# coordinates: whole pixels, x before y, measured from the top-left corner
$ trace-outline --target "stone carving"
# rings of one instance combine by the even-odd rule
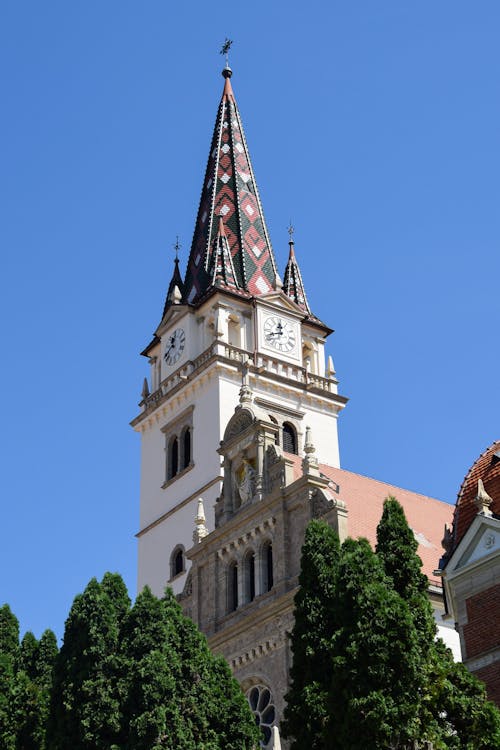
[[[282,457],[274,445],[269,445],[266,450],[265,457],[264,486],[265,493],[270,493],[276,486],[280,487],[284,485],[284,466]]]
[[[491,517],[492,513],[490,507],[493,501],[486,491],[483,482],[480,478],[478,481],[478,490],[475,502],[478,512],[485,516]]]
[[[447,554],[450,554],[453,546],[453,533],[452,529],[445,523],[444,529],[444,533],[443,538],[441,542],[443,548]]]
[[[317,489],[312,491],[311,504],[311,509],[313,518],[318,518],[335,508],[336,503],[333,499],[329,497],[323,492]]]
[[[255,493],[255,480],[256,472],[249,460],[244,458],[237,472],[237,482],[238,492],[242,503],[247,503],[252,499]]]
[[[253,416],[249,411],[242,409],[236,414],[231,419],[224,435],[224,441],[229,440],[247,429],[253,422]]]

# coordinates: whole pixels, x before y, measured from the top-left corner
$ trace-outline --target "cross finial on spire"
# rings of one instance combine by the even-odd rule
[[[179,260],[178,255],[179,251],[182,246],[179,242],[179,238],[177,234],[175,244],[173,245],[175,252],[175,260],[177,261]]]
[[[227,37],[226,38],[221,48],[220,53],[220,54],[225,55],[226,61],[226,68],[229,68],[229,64],[228,57],[229,51],[233,43],[233,40],[232,40]]]
[[[295,230],[293,224],[292,226],[291,218],[290,220],[288,229],[289,239],[289,243],[292,244],[294,243],[293,235]]]

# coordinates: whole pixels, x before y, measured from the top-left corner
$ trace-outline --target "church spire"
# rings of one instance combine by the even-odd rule
[[[231,83],[232,71],[227,65],[222,72],[225,82],[214,130],[187,269],[184,288],[184,300],[189,303],[195,303],[214,287],[213,251],[215,247],[225,244],[229,250],[230,263],[225,262],[225,269],[235,278],[223,284],[219,276],[217,286],[256,296],[273,291],[277,284],[277,269],[268,233],[239,113]],[[219,237],[222,217],[225,240]]]
[[[179,304],[182,300],[184,287],[180,271],[179,270],[179,263],[178,252],[180,248],[178,237],[174,246],[175,251],[174,270],[172,277],[170,281],[165,301],[162,317],[164,317],[169,307],[173,304]]]
[[[290,223],[289,232],[289,257],[285,272],[283,284],[283,291],[300,307],[311,316],[311,311],[307,299],[299,267],[295,256],[293,235],[294,229]]]

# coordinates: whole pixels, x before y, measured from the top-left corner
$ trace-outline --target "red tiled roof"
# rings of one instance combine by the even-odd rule
[[[490,510],[496,515],[500,515],[500,441],[495,441],[475,462],[465,476],[458,494],[453,521],[453,549],[456,548],[479,511],[474,503],[478,489],[478,480],[482,479],[486,491],[493,501]]]
[[[348,511],[348,535],[354,538],[366,537],[374,548],[376,543],[376,529],[382,515],[384,500],[389,496],[394,496],[404,508],[405,514],[419,544],[418,553],[422,561],[422,569],[432,583],[441,587],[441,583],[432,573],[438,566],[443,550],[441,544],[445,523],[450,524],[453,511],[451,504],[371,478],[342,469],[320,464],[320,471],[340,488],[335,494],[345,503]],[[301,457],[287,454],[287,458],[293,458],[296,478],[301,475]]]

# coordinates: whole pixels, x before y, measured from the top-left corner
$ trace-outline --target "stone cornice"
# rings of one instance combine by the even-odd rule
[[[135,429],[141,430],[148,418],[153,416],[158,408],[188,386],[196,387],[196,383],[200,375],[215,364],[235,374],[244,358],[249,361],[249,372],[254,384],[267,382],[270,387],[275,385],[294,395],[299,391],[306,392],[309,397],[317,399],[318,403],[324,404],[329,402],[339,412],[349,400],[345,397],[335,393],[336,381],[309,373],[305,369],[260,353],[255,354],[215,340],[210,346],[196,358],[185,363],[161,383],[159,388],[140,403],[144,411],[133,419],[130,424]],[[252,364],[254,359],[260,362],[273,362],[278,361],[285,374],[272,371],[265,366]]]

